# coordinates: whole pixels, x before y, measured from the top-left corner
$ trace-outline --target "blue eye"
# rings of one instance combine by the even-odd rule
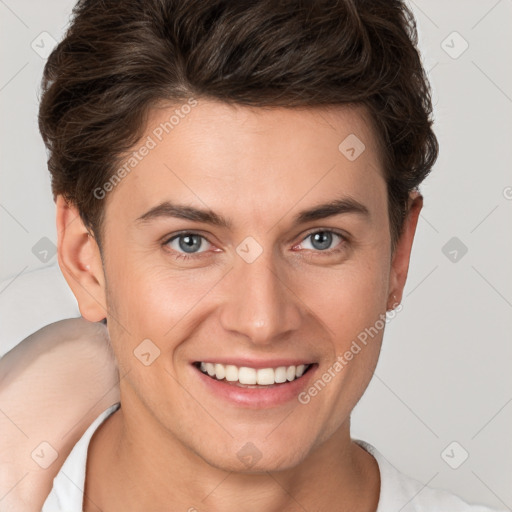
[[[183,232],[179,234],[174,235],[163,244],[172,250],[174,258],[184,260],[206,256],[208,252],[208,247],[210,243],[205,237],[197,233],[191,232]],[[299,243],[293,247],[301,246],[306,240],[311,239],[310,244],[312,248],[307,248],[307,252],[312,252],[315,256],[320,255],[326,256],[338,252],[343,249],[347,240],[344,236],[334,231],[333,230],[318,230],[310,233]],[[340,241],[334,249],[330,248],[337,237]]]
[[[343,246],[346,241],[346,238],[340,234],[330,230],[317,230],[307,235],[299,245],[302,245],[305,241],[309,239],[312,247],[313,252],[331,254],[342,249],[337,246]],[[337,245],[335,249],[330,248],[337,237],[340,241]]]
[[[186,259],[190,258],[189,254],[194,255],[199,253],[200,254],[206,251],[197,251],[203,246],[203,240],[209,244],[205,237],[196,233],[186,232],[174,236],[165,242],[163,245],[170,246],[173,251],[178,253],[176,257]],[[177,241],[178,243],[177,247],[172,247],[171,244]],[[183,254],[179,252],[183,250]]]

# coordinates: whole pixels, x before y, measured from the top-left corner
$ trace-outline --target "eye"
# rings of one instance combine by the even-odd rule
[[[345,245],[346,239],[343,235],[331,230],[318,230],[307,235],[300,244],[294,246],[294,248],[304,244],[305,241],[310,240],[309,244],[314,252],[318,252],[330,254],[340,251]],[[337,244],[334,249],[329,249],[336,240],[336,237],[341,242]],[[311,248],[305,247],[307,249]]]
[[[201,251],[198,249],[204,248],[205,244],[208,248],[210,244],[206,238],[198,233],[188,232],[184,232],[173,236],[165,242],[163,245],[168,247],[178,255],[174,256],[178,259],[182,258],[187,259],[193,257],[197,254],[202,254],[205,250]]]
[[[212,244],[203,236],[194,232],[183,232],[174,235],[163,243],[163,246],[168,247],[173,253],[174,258],[184,260],[203,257],[208,251],[208,247]],[[296,244],[293,249],[299,247],[305,243],[309,243],[311,247],[302,247],[317,254],[328,255],[339,252],[344,249],[348,241],[346,237],[341,234],[331,230],[324,229],[312,232],[307,235],[300,244]],[[338,243],[334,248],[330,248],[337,239],[339,239]]]

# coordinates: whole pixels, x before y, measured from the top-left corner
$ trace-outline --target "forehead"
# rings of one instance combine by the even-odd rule
[[[301,206],[338,194],[348,195],[357,200],[367,199],[378,202],[384,184],[376,138],[365,110],[359,107],[287,108],[247,107],[200,99],[194,103],[160,105],[149,112],[144,134],[125,161],[128,171],[109,195],[108,208],[133,220],[160,201],[168,199],[221,211],[227,208],[235,209],[242,220],[245,214],[263,219],[280,213],[301,202]]]
[[[327,159],[340,157],[341,149],[338,144],[348,138],[357,144],[363,144],[371,152],[377,149],[375,136],[370,117],[365,107],[352,105],[342,106],[304,107],[287,108],[279,107],[251,107],[203,99],[195,101],[195,106],[190,107],[188,103],[168,105],[163,103],[149,111],[144,135],[153,138],[158,147],[172,146],[175,139],[179,138],[179,145],[187,145],[193,150],[195,145],[200,145],[203,152],[213,150],[214,154],[230,149],[225,155],[233,157],[242,153],[253,157],[266,155],[278,157],[287,149],[297,149],[299,154],[289,153],[288,159],[300,158],[311,156],[317,162],[320,150],[327,151]],[[303,145],[308,140],[312,143]]]

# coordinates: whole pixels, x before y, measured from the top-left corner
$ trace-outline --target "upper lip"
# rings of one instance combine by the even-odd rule
[[[313,361],[300,358],[284,358],[268,359],[264,360],[260,359],[240,358],[225,358],[221,357],[217,358],[211,357],[194,361],[194,363],[204,362],[205,363],[219,363],[225,365],[233,365],[239,367],[246,367],[258,369],[267,368],[275,368],[283,366],[287,367],[292,366],[306,365],[313,364]]]

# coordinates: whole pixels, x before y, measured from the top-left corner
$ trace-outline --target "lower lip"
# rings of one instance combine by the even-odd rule
[[[195,372],[204,384],[213,394],[222,398],[238,406],[249,408],[270,408],[279,406],[287,403],[293,400],[297,401],[299,395],[308,385],[318,365],[313,364],[305,374],[299,378],[289,382],[267,386],[255,387],[242,387],[233,383],[229,383],[225,380],[221,381],[208,376],[192,365]]]

